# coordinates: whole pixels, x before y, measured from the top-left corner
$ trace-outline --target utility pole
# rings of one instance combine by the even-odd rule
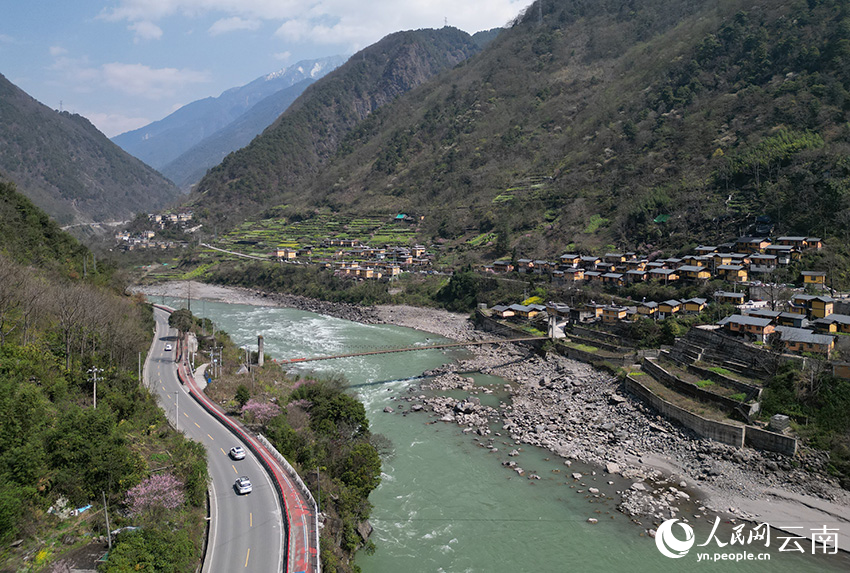
[[[91,367],[87,372],[93,376],[94,387],[93,396],[93,409],[96,409],[97,387],[97,379],[98,373],[102,373],[103,369],[95,367]]]
[[[108,508],[105,495],[105,491],[102,490],[103,501],[104,505],[104,511],[106,522],[106,528],[108,543],[108,548],[111,552],[112,547],[110,525],[108,515]]]
[[[176,408],[175,413],[175,428],[179,433],[179,391],[175,391],[175,404]]]

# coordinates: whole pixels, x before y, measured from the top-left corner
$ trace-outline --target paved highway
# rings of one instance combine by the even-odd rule
[[[168,313],[155,308],[156,334],[153,346],[145,365],[145,380],[150,390],[159,396],[161,406],[172,421],[177,417],[178,429],[187,437],[203,444],[208,451],[208,466],[211,479],[211,522],[207,552],[203,571],[211,573],[279,573],[283,571],[284,547],[284,535],[281,509],[278,495],[268,475],[247,446],[196,403],[178,379],[176,359],[177,345],[177,332],[167,326]],[[233,485],[239,476],[249,476],[253,485],[252,493],[238,496]],[[246,458],[239,461],[231,460],[227,452],[235,445],[242,445],[246,451]],[[170,343],[174,349],[166,352],[165,345]]]

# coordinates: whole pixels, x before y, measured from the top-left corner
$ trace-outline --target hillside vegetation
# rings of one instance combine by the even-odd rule
[[[205,450],[171,430],[156,402],[137,379],[137,363],[149,345],[153,320],[148,306],[123,296],[113,268],[96,262],[90,252],[61,230],[8,183],[0,183],[0,361],[0,441],[3,445],[0,474],[0,571],[64,571],[76,566],[76,555],[107,549],[99,540],[105,533],[104,499],[108,505],[111,527],[143,526],[144,534],[117,536],[110,567],[123,563],[130,568],[109,570],[128,571],[146,559],[169,564],[168,571],[193,572],[199,561],[204,524],[207,476]],[[167,477],[176,502],[165,504],[157,494],[144,495],[154,474]],[[78,515],[70,512],[76,508],[87,508]],[[93,369],[99,372],[94,384]]]
[[[796,2],[733,0],[709,3],[674,0],[623,3],[574,0],[563,3],[535,3],[480,53],[384,106],[345,116],[347,130],[329,129],[308,116],[325,117],[356,96],[359,87],[335,83],[336,98],[329,95],[333,74],[304,93],[298,113],[288,114],[246,149],[230,158],[203,180],[196,202],[220,218],[224,205],[238,204],[240,215],[282,203],[302,210],[302,218],[315,210],[359,214],[411,213],[426,216],[420,241],[443,239],[453,244],[490,231],[502,238],[466,255],[472,258],[501,256],[514,250],[528,257],[553,256],[570,244],[583,250],[673,248],[725,240],[749,231],[757,216],[770,216],[780,233],[847,238],[848,132],[846,124],[850,29],[847,0]]]
[[[87,120],[79,115],[54,111],[39,103],[0,75],[0,178],[14,181],[20,191],[62,225],[84,222],[130,219],[135,212],[157,209],[176,199],[181,194],[174,185],[159,174],[112,143]]]

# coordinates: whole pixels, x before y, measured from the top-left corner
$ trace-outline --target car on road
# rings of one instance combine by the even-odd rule
[[[241,460],[245,458],[246,454],[244,448],[241,446],[235,446],[230,449],[229,456],[234,460]]]
[[[168,343],[167,343],[164,348],[165,351],[169,351],[173,350],[173,348],[172,344]]]
[[[238,494],[247,494],[251,493],[252,489],[252,485],[249,478],[246,476],[242,476],[237,479],[234,486]]]

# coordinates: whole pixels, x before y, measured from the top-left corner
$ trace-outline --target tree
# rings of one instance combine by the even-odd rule
[[[183,484],[172,473],[164,473],[160,474],[153,474],[127,492],[126,503],[132,514],[138,516],[153,517],[157,522],[165,510],[172,510],[181,507],[184,502]]]
[[[191,312],[186,309],[180,309],[175,311],[170,315],[168,323],[170,327],[177,329],[182,337],[182,335],[190,330],[194,324],[194,318]]]
[[[244,385],[239,385],[236,390],[235,397],[236,400],[239,405],[240,409],[244,408],[246,404],[250,398],[250,390]]]

